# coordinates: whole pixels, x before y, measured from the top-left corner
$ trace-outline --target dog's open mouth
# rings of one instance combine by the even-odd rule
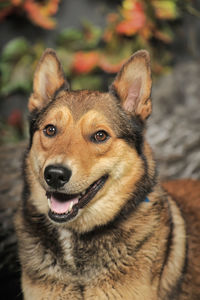
[[[48,203],[50,208],[48,214],[50,218],[51,219],[56,222],[60,223],[68,221],[75,217],[78,213],[79,209],[83,208],[88,202],[92,200],[97,193],[104,185],[108,177],[108,175],[104,175],[87,188],[86,190],[78,194],[67,194],[56,192],[47,192]]]

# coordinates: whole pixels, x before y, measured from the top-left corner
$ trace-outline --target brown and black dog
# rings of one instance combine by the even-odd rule
[[[181,212],[175,201],[162,189],[156,178],[155,165],[151,150],[144,137],[146,120],[151,113],[152,107],[150,96],[152,85],[149,54],[145,51],[138,51],[125,63],[111,86],[109,93],[89,91],[70,91],[60,63],[54,51],[47,48],[40,61],[34,75],[33,92],[29,100],[30,120],[30,144],[25,156],[24,167],[24,193],[15,221],[19,244],[19,253],[22,270],[22,288],[25,300],[98,299],[150,300],[185,299],[200,299],[200,244],[199,240],[200,226],[198,219],[199,210],[195,208],[191,211],[186,197],[185,212]],[[187,224],[183,217],[190,214],[190,239],[187,238]],[[174,195],[179,183],[174,186],[168,183],[164,186]]]

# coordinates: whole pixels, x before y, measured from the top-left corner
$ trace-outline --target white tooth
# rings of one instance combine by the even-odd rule
[[[51,207],[51,202],[49,197],[48,199],[48,205],[50,209]]]
[[[75,202],[71,201],[68,211],[71,212],[72,208],[74,204],[74,203]]]

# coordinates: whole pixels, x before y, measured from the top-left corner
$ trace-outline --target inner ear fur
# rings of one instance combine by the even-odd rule
[[[151,88],[152,84],[150,62],[150,57],[148,52],[144,50],[140,50],[133,54],[127,62],[123,66],[117,75],[111,87],[110,91],[116,95],[120,99],[120,103],[126,112],[139,116],[143,120],[147,119],[151,113],[152,109],[152,103],[150,98],[151,94]]]
[[[59,90],[64,89],[68,90],[69,86],[67,82],[60,62],[57,56],[55,51],[52,49],[46,49],[41,58],[38,64],[34,75],[33,82],[33,93],[30,98],[28,106],[30,113],[34,110],[40,110],[48,104]]]

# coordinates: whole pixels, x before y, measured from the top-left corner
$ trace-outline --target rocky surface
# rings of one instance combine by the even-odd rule
[[[152,96],[153,102],[153,114],[149,121],[147,135],[149,141],[153,148],[159,167],[159,171],[161,178],[169,179],[176,178],[200,178],[200,96],[199,92],[200,76],[200,61],[189,61],[180,63],[174,68],[173,72],[163,77],[156,82],[153,88]]]
[[[152,95],[153,103],[153,114],[148,123],[147,137],[154,150],[155,156],[159,166],[160,177],[165,179],[180,178],[200,178],[200,97],[199,93],[200,71],[200,64],[195,61],[189,61],[186,63],[180,63],[174,68],[173,72],[167,75],[155,82]],[[26,144],[24,142],[17,145],[4,146],[0,148],[0,168],[1,172],[0,187],[0,279],[1,283],[0,288],[1,295],[6,295],[6,299],[21,299],[19,287],[19,266],[16,253],[16,239],[13,227],[13,216],[19,201],[22,189],[21,166],[22,158]]]
[[[19,287],[20,278],[19,265],[17,256],[16,237],[14,230],[13,221],[13,217],[20,199],[22,187],[21,166],[22,158],[25,146],[26,144],[22,143],[18,145],[5,146],[0,148],[0,168],[1,172],[0,183],[0,283],[0,293],[4,299],[8,300],[17,299],[21,299],[21,295]]]

